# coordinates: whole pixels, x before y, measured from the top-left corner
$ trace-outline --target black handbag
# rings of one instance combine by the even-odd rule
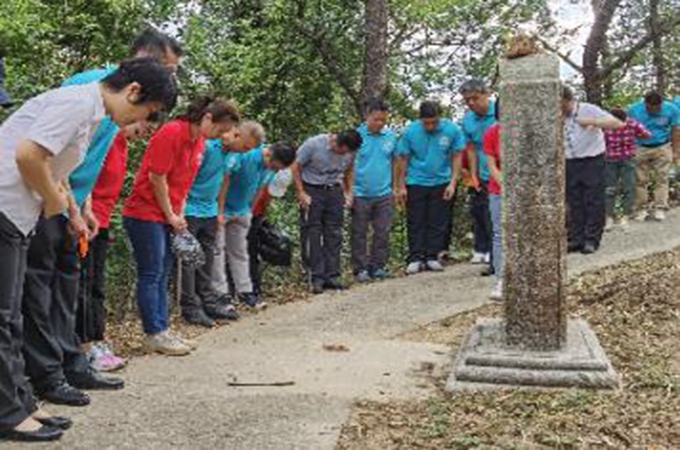
[[[258,230],[259,248],[259,255],[263,261],[274,266],[283,267],[290,267],[292,263],[293,243],[292,239],[275,225],[267,220],[263,220]]]

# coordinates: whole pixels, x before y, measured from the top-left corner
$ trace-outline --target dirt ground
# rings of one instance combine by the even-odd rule
[[[569,291],[571,316],[585,318],[595,330],[615,367],[623,377],[623,387],[617,391],[566,390],[562,391],[499,391],[475,393],[448,393],[443,390],[445,377],[433,378],[432,382],[438,387],[437,394],[425,401],[362,402],[356,405],[350,420],[344,426],[337,450],[401,449],[548,449],[610,448],[615,449],[680,449],[680,249],[636,261],[600,270],[572,280]],[[405,339],[449,345],[455,350],[477,317],[500,315],[500,306],[486,306],[418,329],[401,337]]]

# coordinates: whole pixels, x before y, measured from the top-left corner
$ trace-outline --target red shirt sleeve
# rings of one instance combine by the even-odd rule
[[[178,145],[176,144],[181,140],[177,138],[181,130],[177,122],[170,122],[164,126],[152,137],[146,150],[149,160],[149,172],[159,175],[166,175],[172,170]]]
[[[499,155],[500,144],[499,125],[494,125],[486,131],[483,137],[483,145],[485,154],[491,157],[498,159]]]

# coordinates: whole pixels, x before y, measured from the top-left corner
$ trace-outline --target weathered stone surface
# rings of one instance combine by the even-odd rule
[[[553,351],[536,351],[520,350],[506,343],[505,325],[501,319],[480,319],[466,339],[457,359],[454,371],[447,384],[449,390],[506,388],[510,386],[525,386],[551,388],[573,387],[586,388],[617,388],[621,380],[614,370],[594,334],[584,320],[572,320],[568,322],[565,344],[561,349]]]
[[[504,287],[505,319],[481,319],[467,338],[460,352],[448,385],[451,390],[514,386],[615,388],[621,383],[595,336],[583,320],[567,321],[567,309],[564,282],[566,278],[565,165],[560,100],[559,62],[554,56],[538,55],[501,62],[501,106],[503,185],[503,239],[505,264]]]
[[[537,55],[518,59],[502,61],[500,66],[501,82],[500,87],[504,183],[503,212],[505,269],[504,278],[505,312],[508,344],[532,350],[553,350],[562,347],[566,334],[566,307],[563,286],[566,252],[564,155],[560,103],[559,61],[551,55]]]

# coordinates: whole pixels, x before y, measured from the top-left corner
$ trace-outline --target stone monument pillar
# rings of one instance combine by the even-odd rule
[[[504,181],[503,200],[505,272],[504,278],[505,324],[508,344],[536,350],[556,350],[564,344],[566,333],[566,311],[563,284],[565,277],[566,238],[565,221],[565,163],[560,104],[561,87],[559,61],[552,56],[541,55],[500,61],[501,80],[500,93],[501,102],[502,154]]]
[[[467,337],[460,351],[448,386],[449,390],[518,386],[615,388],[621,383],[596,337],[584,320],[567,321],[566,294],[565,166],[561,112],[559,60],[554,56],[538,54],[519,58],[501,61],[501,149],[504,178],[503,193],[503,220],[505,269],[504,280],[504,319],[480,319]]]

